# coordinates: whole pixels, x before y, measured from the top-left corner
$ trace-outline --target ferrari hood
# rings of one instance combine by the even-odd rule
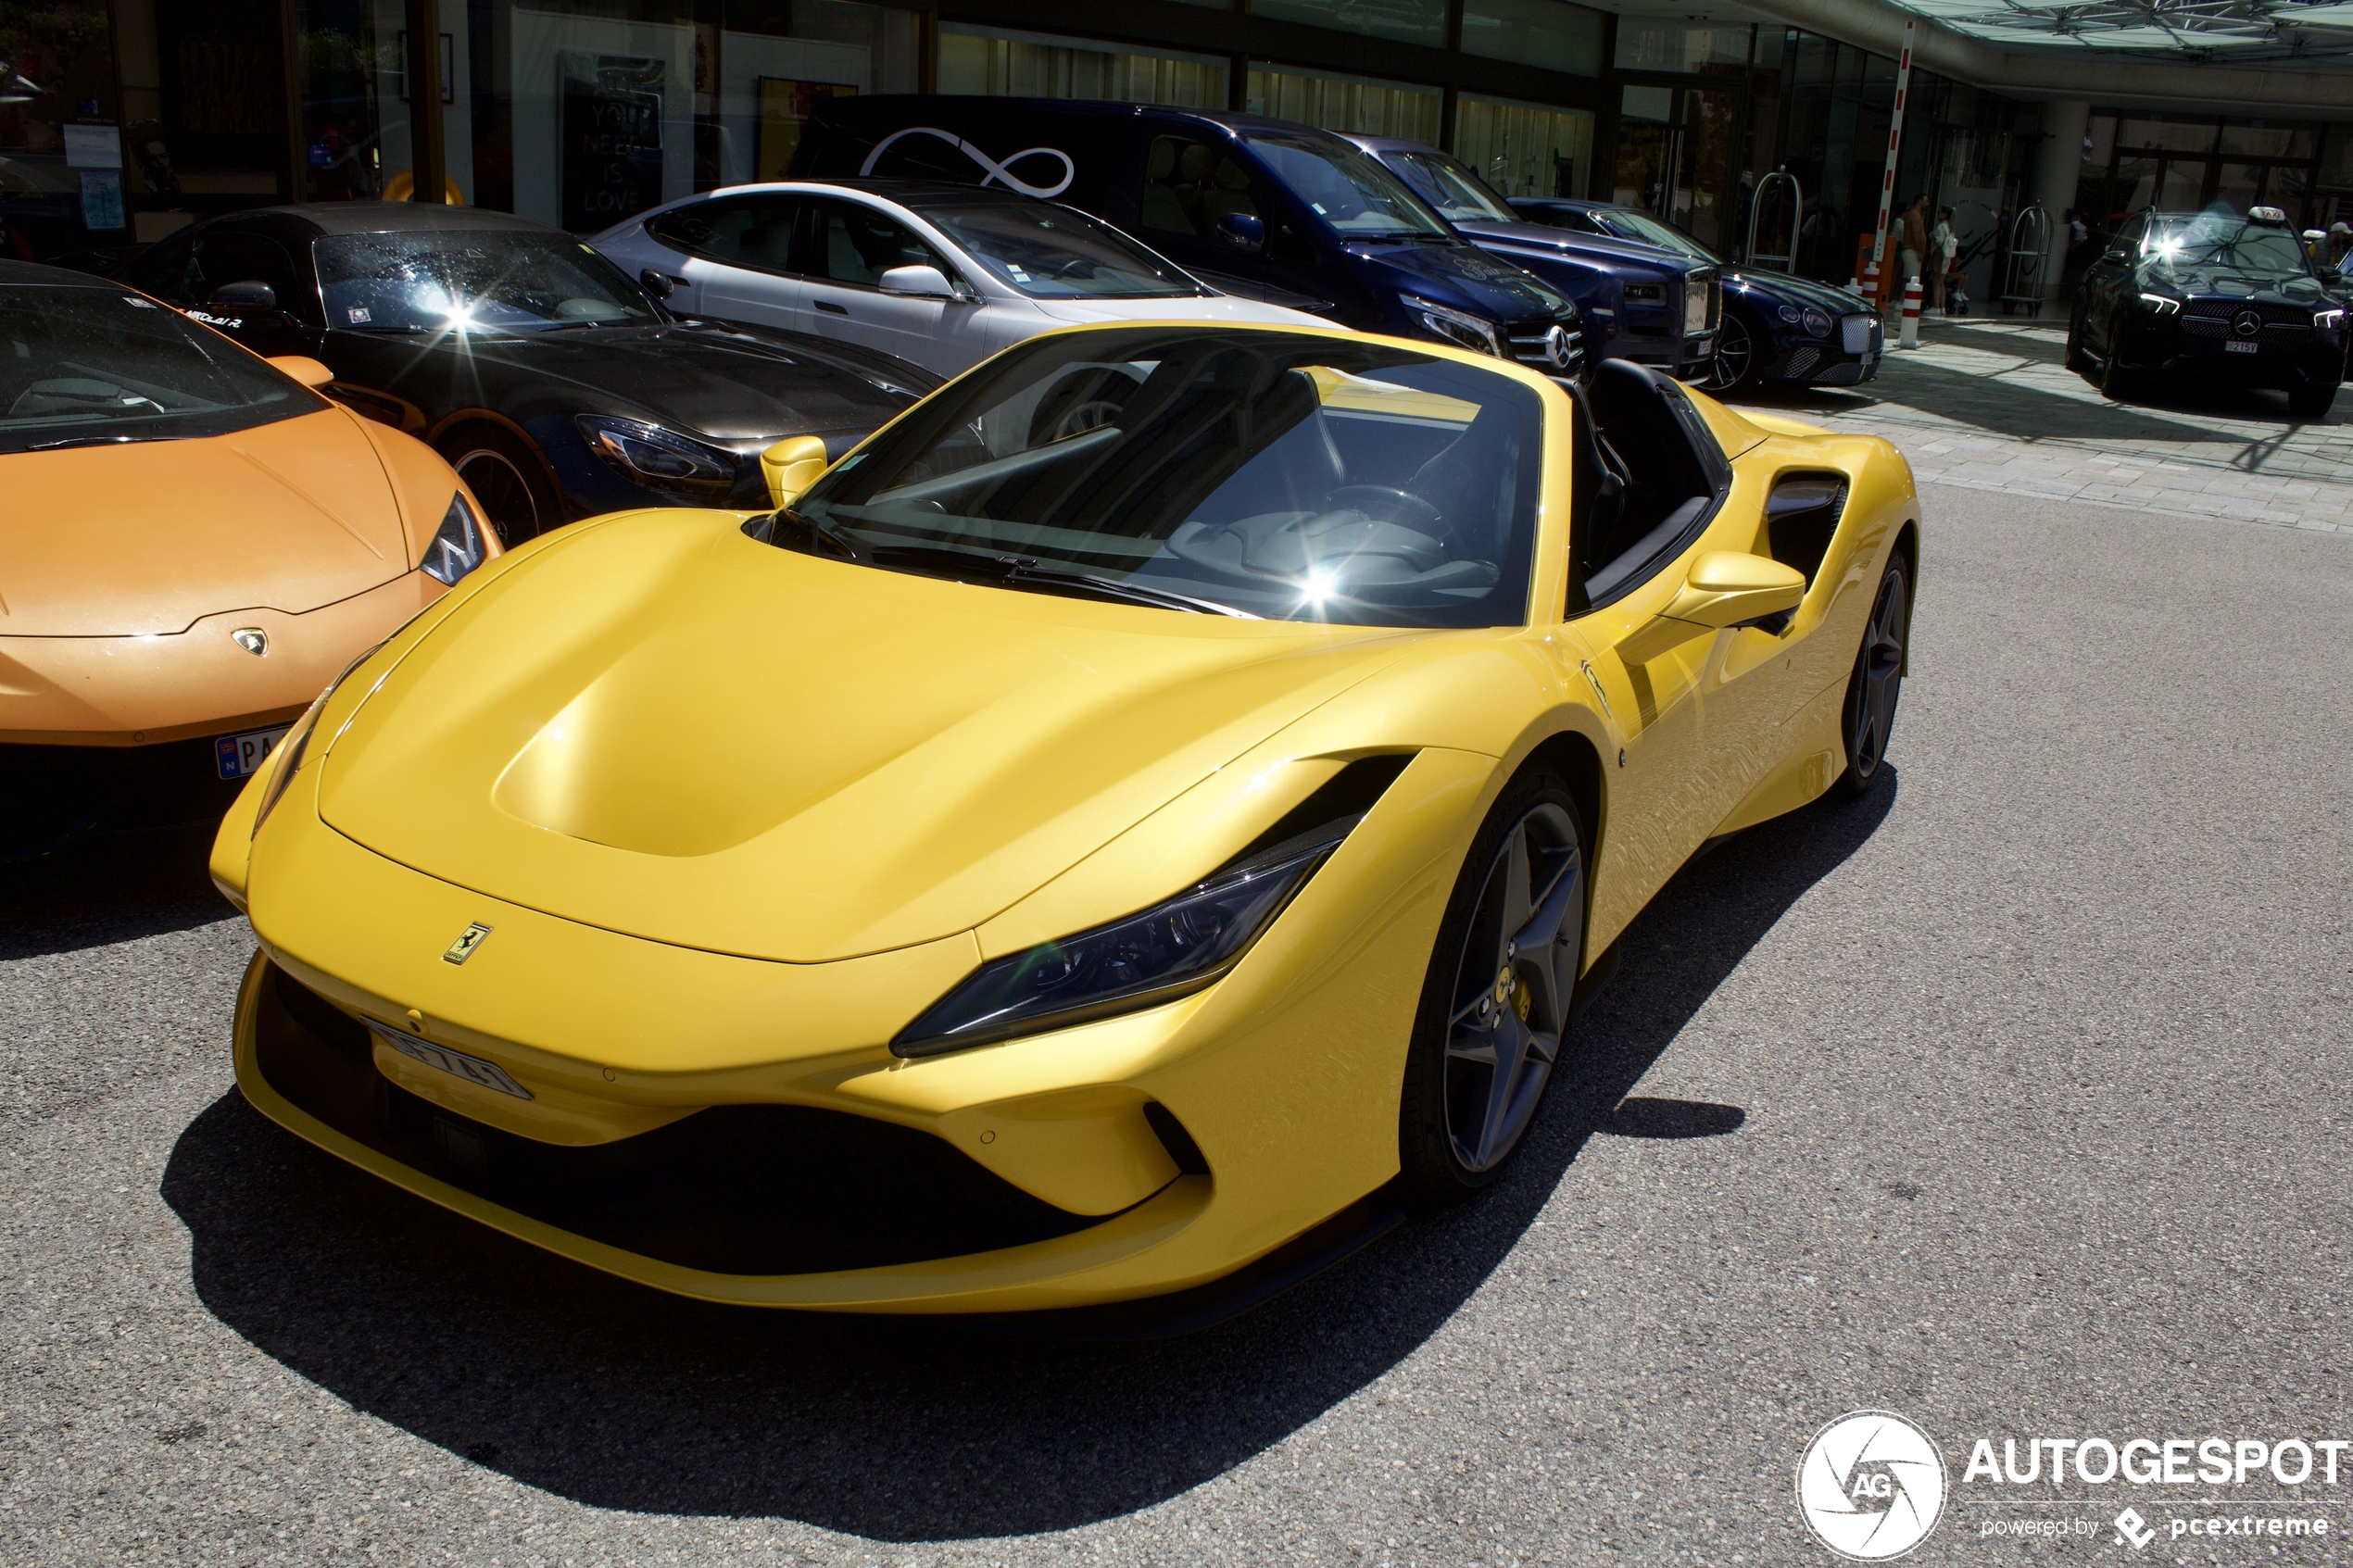
[[[106,445],[0,456],[0,483],[9,500],[0,511],[0,635],[90,636],[177,634],[206,615],[263,607],[297,614],[358,595],[406,572],[411,566],[393,487],[373,447],[348,413],[333,408],[217,437]]]
[[[1394,659],[1414,633],[1245,621],[1067,599],[894,573],[792,553],[747,539],[726,514],[664,510],[582,525],[493,571],[462,606],[402,659],[330,747],[319,787],[322,820],[376,852],[444,880],[585,923],[684,946],[787,961],[825,961],[934,940],[981,924],[1257,743]]]
[[[852,429],[868,431],[902,412],[929,383],[894,392],[816,352],[799,353],[751,332],[679,324],[650,328],[592,328],[468,342],[463,352],[568,390],[570,402],[580,410],[630,415],[732,445]]]

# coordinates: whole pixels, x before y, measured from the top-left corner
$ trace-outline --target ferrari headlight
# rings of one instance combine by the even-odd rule
[[[899,1057],[926,1056],[1155,1006],[1207,986],[1227,972],[1342,839],[1351,823],[1336,825],[1336,834],[1302,848],[1299,840],[1277,847],[1261,859],[1227,870],[1149,910],[983,965],[906,1027],[890,1045]]]
[[[342,683],[384,646],[388,637],[359,655],[321,692],[276,749],[279,761],[256,814],[251,835],[258,836],[259,829],[286,791],[307,759],[307,748],[323,708]]]
[[[701,496],[720,495],[733,488],[738,473],[734,455],[643,421],[607,416],[580,416],[576,421],[585,440],[617,471],[634,483],[655,488]]]
[[[1459,346],[1502,358],[1509,358],[1498,327],[1484,319],[1409,295],[1401,299],[1411,320],[1436,337]]]
[[[1802,311],[1801,323],[1804,329],[1809,335],[1819,338],[1825,338],[1831,335],[1833,325],[1831,319],[1827,313],[1818,307],[1808,307]]]
[[[2155,293],[2144,292],[2139,295],[2140,304],[2145,308],[2160,316],[2171,316],[2178,313],[2182,307],[2182,300]]]
[[[454,494],[438,529],[426,548],[420,569],[446,586],[451,586],[483,563],[487,552],[484,528],[461,491]]]

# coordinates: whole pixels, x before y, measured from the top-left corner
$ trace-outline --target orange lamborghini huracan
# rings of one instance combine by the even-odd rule
[[[180,313],[123,287],[57,269],[0,260],[0,861],[42,855],[79,834],[217,819],[275,742],[335,675],[499,549],[451,467],[422,443],[357,416],[315,393],[328,372],[310,359],[263,360]]]

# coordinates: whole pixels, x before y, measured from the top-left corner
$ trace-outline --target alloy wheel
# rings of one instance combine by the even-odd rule
[[[1874,777],[1884,755],[1900,695],[1909,605],[1902,572],[1892,570],[1884,576],[1864,635],[1847,715],[1847,744],[1852,773],[1864,783]]]
[[[538,534],[542,527],[537,500],[524,476],[505,453],[480,447],[459,456],[452,466],[479,500],[505,546],[510,547]]]
[[[1526,1130],[1561,1051],[1575,986],[1583,922],[1583,883],[1580,841],[1568,813],[1556,804],[1540,801],[1525,813],[1500,843],[1474,906],[1447,1020],[1444,1073],[1444,1114],[1454,1158],[1469,1173],[1490,1171],[1508,1157]]]
[[[1721,317],[1715,353],[1709,375],[1703,384],[1705,390],[1712,392],[1729,392],[1739,386],[1749,375],[1754,360],[1754,342],[1745,325],[1729,309]]]

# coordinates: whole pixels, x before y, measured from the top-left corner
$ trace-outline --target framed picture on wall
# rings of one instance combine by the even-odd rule
[[[857,95],[859,89],[853,84],[761,77],[758,79],[759,119],[754,180],[768,181],[784,178],[797,149],[803,126],[819,100]]]
[[[567,50],[560,54],[561,99],[560,155],[562,227],[577,232],[599,231],[662,200],[664,91],[669,65],[662,58],[606,55]]]

